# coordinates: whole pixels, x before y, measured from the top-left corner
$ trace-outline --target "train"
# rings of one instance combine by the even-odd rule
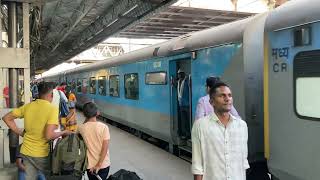
[[[320,74],[320,0],[297,0],[290,1],[275,9],[265,13],[256,15],[242,20],[192,33],[116,57],[42,78],[45,81],[66,82],[75,91],[79,106],[88,101],[94,101],[99,108],[102,116],[168,143],[170,152],[177,148],[185,149],[189,140],[182,139],[178,129],[181,122],[178,117],[177,89],[174,82],[179,68],[186,72],[190,81],[189,89],[190,105],[190,118],[187,123],[193,124],[197,102],[199,98],[205,95],[205,81],[208,76],[214,76],[219,77],[230,85],[233,94],[234,104],[243,120],[247,122],[249,135],[248,146],[249,153],[248,158],[252,168],[257,163],[265,163],[267,170],[275,180],[318,180],[320,176],[320,144],[317,139],[320,135],[320,99],[319,93]]]

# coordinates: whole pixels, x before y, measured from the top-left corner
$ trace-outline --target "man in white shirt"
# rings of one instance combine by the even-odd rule
[[[246,171],[249,167],[247,159],[247,146],[248,132],[246,122],[230,114],[230,112],[233,102],[231,90],[225,83],[219,81],[210,91],[210,102],[214,109],[214,113],[208,116],[206,116],[195,122],[192,131],[192,172],[194,176],[194,180],[246,180]]]
[[[59,108],[60,100],[60,98],[63,98],[65,102],[68,102],[68,100],[65,94],[60,90],[57,89],[59,89],[59,85],[58,87],[57,85],[55,89],[53,89],[53,99],[51,103],[53,105],[57,107],[58,108]]]

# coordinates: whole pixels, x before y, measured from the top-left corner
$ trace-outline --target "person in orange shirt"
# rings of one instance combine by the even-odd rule
[[[101,179],[106,179],[108,175],[110,166],[110,162],[109,147],[110,136],[109,129],[107,125],[101,122],[97,121],[96,117],[100,114],[97,107],[93,102],[87,102],[83,107],[83,113],[86,118],[84,124],[80,125],[78,129],[84,140],[87,147],[88,163],[87,170],[87,174],[90,180],[96,180],[96,174],[100,176]]]

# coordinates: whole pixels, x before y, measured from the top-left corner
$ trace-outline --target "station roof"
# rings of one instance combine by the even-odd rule
[[[30,34],[31,45],[31,73],[37,70],[40,72],[50,68],[67,60],[102,41],[120,31],[139,20],[141,20],[151,13],[159,11],[177,1],[175,0],[45,0],[37,7],[32,7],[30,21],[31,35]]]
[[[45,0],[21,0],[22,2],[28,1],[36,3],[38,7],[32,7],[30,20],[31,60],[31,70],[32,74],[40,73],[70,59],[76,55],[90,48],[109,37],[114,36],[132,38],[149,38],[168,39],[192,32],[197,31],[219,25],[245,18],[252,15],[251,13],[194,8],[188,7],[170,6],[178,0]]]
[[[117,36],[119,37],[134,38],[150,38],[169,39],[189,33],[217,26],[234,21],[248,17],[254,15],[253,13],[230,11],[208,9],[204,9],[188,7],[175,6],[171,6],[166,9],[138,23],[131,27],[119,32]]]

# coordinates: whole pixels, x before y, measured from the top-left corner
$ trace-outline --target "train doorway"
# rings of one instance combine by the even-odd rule
[[[191,61],[188,57],[187,59],[181,59],[174,61],[170,63],[171,85],[171,97],[172,113],[175,118],[174,118],[173,122],[174,126],[173,125],[173,130],[178,137],[181,143],[182,142],[186,141],[191,139],[192,114],[191,111],[192,104],[191,100],[192,94],[191,90],[192,85],[191,78]]]

